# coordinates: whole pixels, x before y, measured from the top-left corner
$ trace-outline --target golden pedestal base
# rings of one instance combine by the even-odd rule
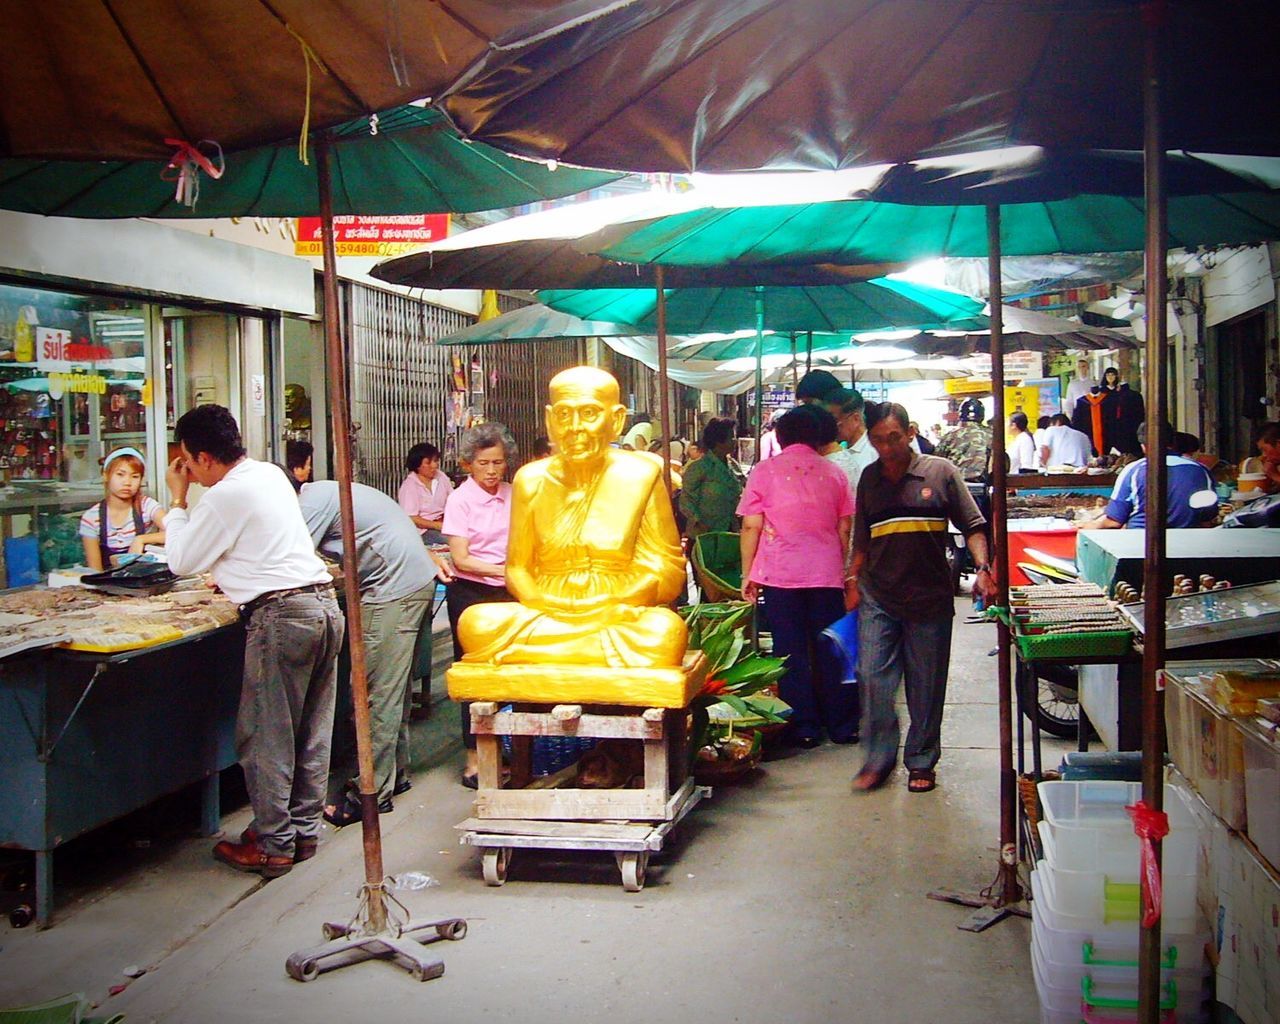
[[[685,708],[700,693],[706,677],[707,661],[700,650],[686,653],[682,667],[621,669],[598,666],[530,664],[502,665],[455,663],[447,670],[446,677],[449,696],[454,700],[541,703],[610,704],[646,708]]]

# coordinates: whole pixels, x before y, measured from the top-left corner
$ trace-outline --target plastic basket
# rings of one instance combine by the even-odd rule
[[[1129,630],[1113,630],[1084,633],[1042,633],[1016,626],[1013,638],[1025,660],[1057,658],[1120,656],[1128,653],[1132,646],[1133,633]]]

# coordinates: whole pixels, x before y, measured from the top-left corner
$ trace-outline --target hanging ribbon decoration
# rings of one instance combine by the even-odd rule
[[[328,69],[313,49],[299,33],[290,26],[286,25],[286,29],[299,43],[303,54],[306,77],[306,86],[304,115],[299,138],[299,160],[305,166],[309,166],[308,145],[312,92],[312,64],[323,74],[328,74]]]
[[[1135,804],[1125,808],[1133,822],[1134,832],[1140,839],[1143,910],[1142,927],[1152,928],[1160,918],[1162,911],[1162,885],[1161,872],[1155,856],[1154,841],[1164,839],[1169,833],[1169,821],[1166,812],[1153,810],[1144,801],[1140,800]]]
[[[221,178],[225,170],[225,162],[221,146],[214,140],[202,140],[194,145],[184,140],[165,138],[165,144],[176,148],[160,176],[162,180],[176,182],[175,201],[193,210],[199,198],[201,170],[214,180]],[[217,154],[206,155],[199,147],[213,148]]]

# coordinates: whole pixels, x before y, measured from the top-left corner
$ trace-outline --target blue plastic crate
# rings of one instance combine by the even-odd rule
[[[598,739],[563,736],[564,737],[534,737],[532,744],[532,774],[537,777],[553,774],[574,763],[586,752],[596,745]],[[511,738],[505,735],[501,741],[504,754],[509,760],[512,751]]]

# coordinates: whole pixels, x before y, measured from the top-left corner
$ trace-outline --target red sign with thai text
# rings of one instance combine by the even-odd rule
[[[334,221],[335,249],[338,256],[387,256],[401,254],[428,243],[443,240],[449,234],[449,214],[420,214],[397,216],[335,216]],[[315,256],[321,254],[321,219],[317,217],[298,218],[295,251],[296,255]]]

